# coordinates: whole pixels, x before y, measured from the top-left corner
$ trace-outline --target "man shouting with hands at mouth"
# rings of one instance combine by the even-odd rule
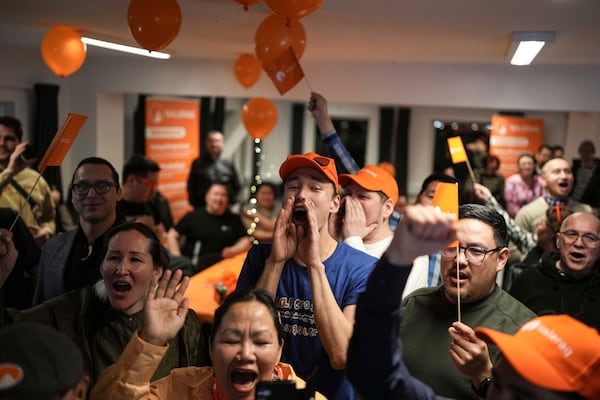
[[[321,156],[313,152],[301,155],[289,155],[280,168],[280,175],[284,183],[283,206],[276,221],[272,244],[261,244],[251,249],[244,264],[238,280],[238,289],[256,286],[270,292],[275,299],[283,325],[285,342],[282,360],[292,364],[299,376],[306,379],[318,366],[316,389],[330,399],[355,399],[354,391],[344,376],[348,344],[352,331],[358,294],[364,291],[367,279],[377,259],[333,239],[328,230],[328,216],[339,209],[338,177],[333,159]]]

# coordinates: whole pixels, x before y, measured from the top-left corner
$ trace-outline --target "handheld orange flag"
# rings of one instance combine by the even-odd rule
[[[458,137],[451,137],[447,139],[448,146],[453,165],[455,164],[467,161],[468,159],[461,137],[457,136]]]
[[[87,116],[80,115],[78,114],[68,113],[67,117],[55,135],[50,145],[46,151],[38,166],[39,173],[43,173],[47,166],[60,166],[83,125],[87,121]]]
[[[440,209],[441,212],[453,216],[454,220],[458,221],[458,183],[451,183],[439,182],[435,191],[432,205]],[[449,247],[457,246],[459,241],[454,241]]]
[[[266,65],[263,65],[263,68],[268,75],[279,92],[282,96],[291,89],[304,77],[304,73],[296,56],[292,47],[291,46],[272,62]]]

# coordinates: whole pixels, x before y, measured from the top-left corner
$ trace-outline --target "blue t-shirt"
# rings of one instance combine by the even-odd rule
[[[305,379],[318,367],[317,390],[330,399],[355,399],[354,392],[350,384],[346,379],[342,370],[334,370],[318,336],[318,331],[314,319],[311,286],[307,268],[290,259],[286,263],[283,269],[277,290],[276,301],[284,332],[284,344],[282,360],[292,365],[299,376]],[[340,309],[357,303],[358,295],[365,290],[368,277],[378,259],[372,257],[339,241],[336,250],[324,263],[326,274],[334,296]],[[253,288],[263,271],[265,262],[271,251],[271,244],[262,244],[252,248],[248,254],[237,282],[237,289]]]

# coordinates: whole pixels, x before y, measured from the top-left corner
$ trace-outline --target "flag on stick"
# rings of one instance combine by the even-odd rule
[[[270,78],[281,95],[283,95],[291,89],[304,77],[304,73],[296,56],[291,46],[271,63],[267,65],[263,65],[263,68]]]
[[[83,125],[87,119],[87,116],[80,115],[78,114],[68,113],[67,117],[55,135],[50,145],[46,151],[38,166],[39,173],[42,174],[47,166],[60,166]]]
[[[473,184],[477,182],[462,141],[460,135],[455,137],[451,137],[447,139],[448,146],[453,165],[463,162],[466,162],[470,178]]]

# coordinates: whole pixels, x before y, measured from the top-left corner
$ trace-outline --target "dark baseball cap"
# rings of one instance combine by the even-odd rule
[[[30,398],[35,398],[55,395],[74,387],[86,376],[82,354],[78,347],[70,338],[48,326],[28,322],[12,325],[0,330],[0,397],[15,396]]]

